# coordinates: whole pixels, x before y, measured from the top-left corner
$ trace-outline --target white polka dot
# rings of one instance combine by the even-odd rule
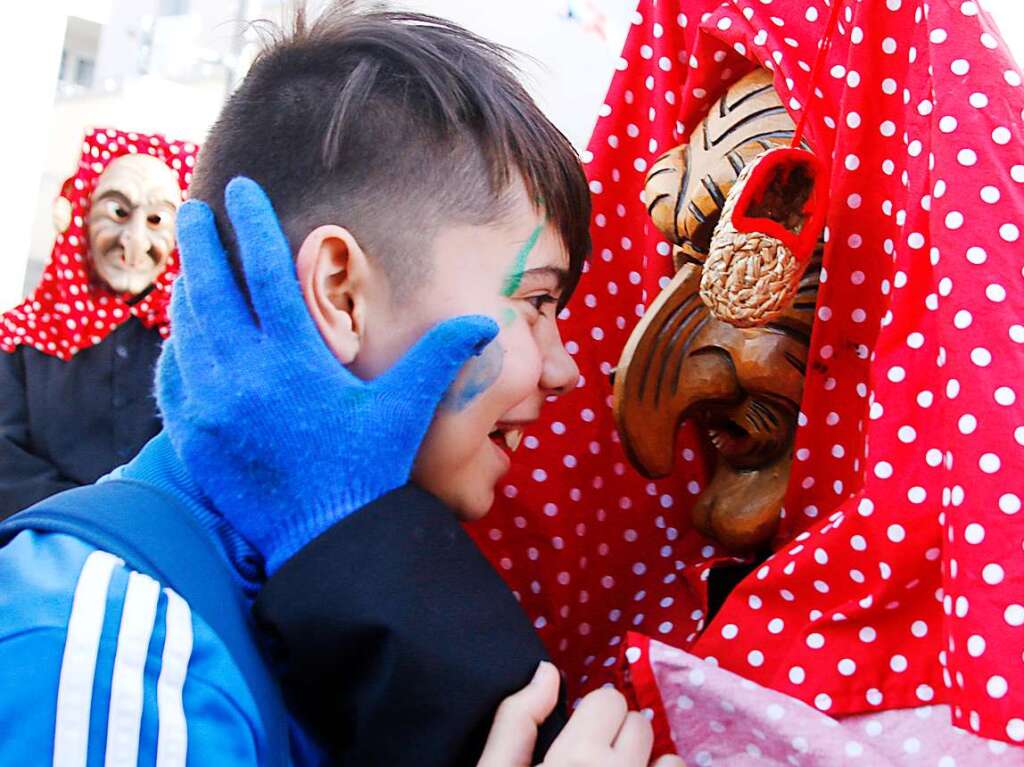
[[[1009,738],[1016,742],[1024,742],[1024,719],[1014,718],[1010,719],[1006,727],[1006,732]]]
[[[1001,198],[1001,193],[995,186],[987,185],[980,190],[980,196],[983,201],[989,204],[996,204]]]
[[[992,356],[990,352],[983,347],[976,347],[971,351],[970,356],[972,362],[979,367],[986,367],[992,362]]]
[[[1010,515],[1018,513],[1021,509],[1022,503],[1019,497],[1012,493],[1006,493],[1001,496],[998,503],[1000,510],[1004,513]]]
[[[969,167],[975,165],[977,162],[977,155],[971,148],[964,148],[959,151],[957,157],[958,162],[965,167]]]
[[[889,540],[895,543],[901,542],[905,539],[906,535],[904,528],[898,524],[891,524],[887,530],[887,536]]]
[[[985,528],[980,524],[975,522],[967,525],[964,531],[964,537],[967,542],[974,545],[981,543],[985,537]]]
[[[794,684],[802,684],[806,677],[804,669],[799,666],[793,666],[789,671],[789,679]]]
[[[730,640],[734,638],[738,635],[738,625],[730,623],[722,627],[721,633],[724,638]]]
[[[1007,242],[1015,242],[1019,239],[1020,235],[1018,227],[1011,223],[1006,223],[1001,226],[999,230],[1000,237]]]
[[[883,695],[879,689],[871,688],[866,693],[866,699],[870,705],[879,706],[883,700]]]
[[[908,666],[907,660],[905,656],[898,654],[891,656],[889,667],[895,672],[900,673],[906,670]]]
[[[986,648],[986,642],[982,636],[975,634],[968,638],[967,645],[968,653],[973,657],[978,657],[983,654]]]
[[[1004,677],[997,675],[993,675],[988,680],[986,684],[986,690],[989,696],[996,699],[1002,698],[1008,692],[1008,684]]]
[[[1004,619],[1006,623],[1012,626],[1019,626],[1024,625],[1024,606],[1017,604],[1011,604],[1004,610]]]
[[[840,674],[844,676],[852,676],[856,671],[856,664],[852,659],[844,658],[839,661],[837,668]]]
[[[998,472],[1001,467],[1001,459],[994,453],[989,452],[982,455],[979,460],[979,467],[985,474],[992,474]]]
[[[989,563],[982,569],[982,577],[985,582],[990,585],[996,585],[1003,581],[1004,577],[1004,570],[998,563]]]
[[[809,634],[806,640],[806,644],[813,649],[819,649],[823,647],[825,643],[823,635],[819,633],[816,632]]]
[[[832,699],[827,693],[820,693],[815,697],[814,702],[815,707],[822,711],[826,711],[830,709],[832,705]]]
[[[992,283],[986,287],[985,293],[987,298],[994,303],[1000,303],[1005,300],[1007,294],[1005,288],[1001,285],[997,283]]]

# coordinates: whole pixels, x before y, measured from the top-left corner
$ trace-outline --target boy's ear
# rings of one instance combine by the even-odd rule
[[[300,246],[296,259],[297,274],[307,307],[325,342],[338,359],[345,365],[351,364],[359,353],[364,332],[366,289],[369,266],[364,252],[348,230],[336,225],[323,225],[310,232]]]

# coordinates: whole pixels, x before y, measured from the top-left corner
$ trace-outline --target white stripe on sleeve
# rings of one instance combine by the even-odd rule
[[[131,571],[125,597],[112,675],[108,719],[105,767],[137,767],[139,742],[143,707],[144,672],[160,594],[159,583],[148,576]]]
[[[158,735],[156,767],[185,767],[187,754],[187,726],[183,703],[183,689],[193,646],[193,632],[190,608],[185,600],[169,589],[164,589],[167,599],[166,620],[166,634],[160,674],[157,685],[158,715]]]
[[[108,589],[114,568],[124,564],[121,560],[107,552],[95,551],[86,558],[76,586],[68,626],[59,680],[55,721],[53,767],[85,767],[87,762],[91,700],[98,648],[103,626]]]

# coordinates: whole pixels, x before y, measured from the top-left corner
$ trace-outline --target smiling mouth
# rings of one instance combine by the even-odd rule
[[[517,451],[522,441],[523,435],[523,430],[516,428],[508,428],[498,427],[488,435],[490,440],[500,447],[504,446],[509,452],[513,453]]]

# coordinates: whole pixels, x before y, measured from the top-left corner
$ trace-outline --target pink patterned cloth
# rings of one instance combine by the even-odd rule
[[[691,767],[730,767],[765,766],[822,767],[834,765],[870,765],[874,767],[951,767],[1024,765],[1024,749],[996,740],[986,740],[952,726],[949,705],[936,705],[833,718],[800,701],[762,686],[686,652],[653,640],[645,646],[632,645],[625,651],[632,671],[644,664],[653,675],[663,703],[663,713],[677,749]]]

